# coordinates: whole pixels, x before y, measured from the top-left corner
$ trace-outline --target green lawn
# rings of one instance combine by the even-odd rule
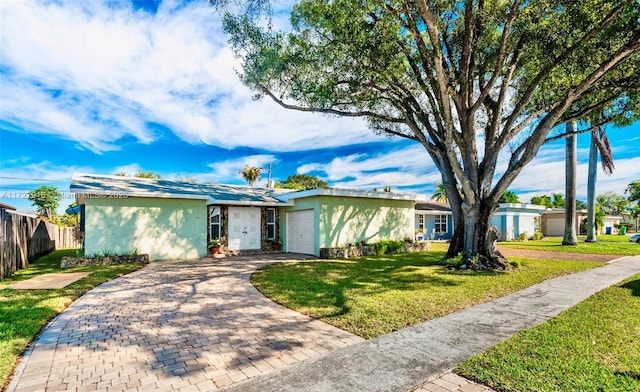
[[[28,268],[19,271],[11,278],[0,281],[0,387],[5,385],[19,357],[29,343],[47,322],[63,310],[74,300],[97,285],[140,268],[140,264],[126,264],[107,266],[98,266],[71,268],[63,271],[70,272],[92,271],[92,274],[62,289],[54,290],[17,290],[4,288],[9,284],[46,273],[55,272],[61,272],[59,265],[61,257],[74,255],[76,250],[58,250],[38,260]]]
[[[489,350],[464,362],[457,367],[456,373],[466,376],[501,391],[640,391],[640,273],[619,285],[603,290],[576,306],[562,313],[557,317],[541,325],[522,332]]]
[[[597,237],[598,241],[594,243],[586,243],[583,236],[579,237],[577,246],[562,246],[562,238],[558,237],[550,237],[536,241],[523,241],[519,242],[515,241],[499,242],[499,247],[560,252],[573,253],[591,254],[630,255],[640,255],[640,244],[629,242],[627,236],[611,235],[601,235]]]
[[[321,320],[365,338],[370,338],[396,330],[506,295],[546,279],[603,265],[599,263],[572,261],[520,259],[522,267],[516,271],[507,273],[501,272],[449,270],[436,264],[444,256],[443,251],[371,257],[357,260],[322,260],[270,265],[252,276],[252,283],[269,298],[288,307]]]

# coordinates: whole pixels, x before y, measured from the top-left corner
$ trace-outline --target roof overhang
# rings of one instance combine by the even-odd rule
[[[295,204],[292,202],[279,202],[257,201],[248,201],[226,200],[219,200],[209,199],[207,205],[228,205],[249,206],[272,207],[283,207],[292,206]]]

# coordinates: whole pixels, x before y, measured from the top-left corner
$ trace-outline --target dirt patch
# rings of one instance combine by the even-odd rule
[[[557,252],[533,250],[518,249],[505,247],[498,247],[501,253],[508,258],[511,257],[534,258],[539,259],[549,259],[572,260],[587,261],[606,262],[612,260],[622,257],[623,256],[617,255],[587,254]]]

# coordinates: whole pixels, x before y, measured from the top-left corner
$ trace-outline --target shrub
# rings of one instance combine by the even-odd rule
[[[580,222],[579,229],[579,234],[582,235],[586,235],[587,233],[587,218],[583,218]]]
[[[400,253],[403,247],[403,241],[386,240],[382,240],[374,244],[376,251],[378,255],[384,255],[395,254]]]
[[[519,242],[520,241],[526,241],[528,237],[527,238],[527,233],[526,231],[521,233],[520,233],[517,238]]]
[[[530,239],[533,240],[538,240],[542,239],[544,235],[543,234],[541,231],[536,231],[531,237]]]

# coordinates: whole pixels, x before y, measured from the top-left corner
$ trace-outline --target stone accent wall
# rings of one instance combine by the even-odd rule
[[[279,215],[280,213],[279,208],[273,207],[261,207],[261,251],[273,251],[273,245],[272,240],[267,240],[267,209],[273,208],[275,212],[275,237],[280,239]]]
[[[215,207],[219,207],[221,216],[221,237],[220,239],[221,245],[219,249],[219,253],[222,254],[227,253],[228,249],[228,206],[224,205],[209,205],[207,209],[207,245],[211,239],[211,229],[210,222],[211,210]],[[208,248],[208,255],[211,255],[211,250]]]
[[[86,257],[63,257],[61,260],[60,268],[68,268],[80,266],[101,265],[108,265],[119,264],[134,263],[149,264],[149,254],[141,254],[139,255],[110,256],[90,258]]]
[[[431,241],[418,241],[417,242],[413,242],[407,243],[406,241],[403,248],[403,252],[410,253],[421,252],[430,251],[431,249]]]
[[[319,257],[323,259],[341,259],[356,258],[368,256],[373,256],[377,254],[376,250],[374,246],[350,246],[348,247],[321,248]]]
[[[372,256],[377,254],[375,246],[371,245],[366,245],[364,246],[353,246],[329,248],[320,248],[320,259],[345,259]],[[401,253],[411,253],[429,251],[431,248],[431,241],[421,241],[419,242],[405,242],[403,247]]]

